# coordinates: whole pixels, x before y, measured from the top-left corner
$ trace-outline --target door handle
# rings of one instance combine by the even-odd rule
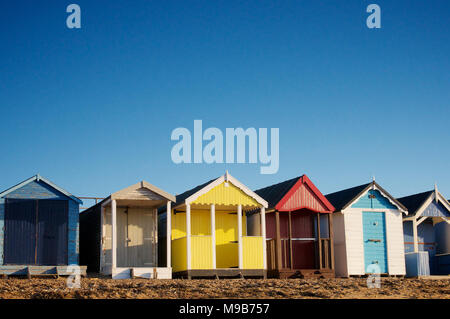
[[[381,242],[381,240],[379,239],[368,239],[369,242]]]
[[[230,243],[238,243],[238,241],[230,241]]]

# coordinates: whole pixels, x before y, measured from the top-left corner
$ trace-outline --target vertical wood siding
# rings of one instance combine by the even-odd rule
[[[3,256],[4,238],[4,226],[5,206],[5,199],[1,198],[0,199],[0,265],[3,265],[4,260]]]
[[[68,216],[68,264],[74,264],[79,265],[79,204],[69,199]]]
[[[209,236],[192,236],[191,241],[191,265],[192,269],[212,269],[213,264],[212,261],[212,238]]]
[[[263,252],[261,248],[263,243],[263,237],[243,237],[243,269],[263,269]]]
[[[184,238],[180,238],[172,240],[172,245],[171,256],[173,272],[182,271],[183,271],[187,269],[187,248],[186,237],[182,237]]]
[[[344,215],[341,213],[334,213],[333,216],[334,238],[334,248],[335,266],[335,270],[336,276],[341,277],[347,277],[348,275],[347,261],[346,246],[345,230],[344,219]]]
[[[388,266],[388,271],[390,275],[405,275],[406,271],[404,249],[403,225],[402,218],[402,213],[396,210],[387,210],[386,213],[386,228],[387,244]]]
[[[353,208],[379,209],[397,209],[397,207],[396,207],[390,203],[388,199],[381,194],[378,190],[369,190],[367,193],[362,196],[361,197],[358,201],[351,206]]]
[[[347,269],[348,275],[365,275],[364,260],[363,233],[362,224],[362,214],[361,210],[349,210],[344,213],[345,235],[346,245],[347,265]]]
[[[238,240],[237,227],[238,223],[236,214],[231,214],[228,212],[216,212],[216,264],[217,268],[223,268],[238,267]],[[243,224],[243,229],[245,228]],[[245,219],[245,216],[242,217]]]
[[[435,217],[450,217],[450,213],[449,212],[439,201],[439,203],[435,203],[434,201],[430,203],[427,208],[423,211],[422,216]]]
[[[385,212],[367,212],[363,211],[363,226],[364,248],[364,253],[365,269],[366,273],[372,273],[374,269],[369,269],[370,265],[375,264],[380,268],[380,273],[388,273],[387,260],[386,226],[386,221]],[[372,240],[379,240],[379,242],[371,241]]]
[[[64,200],[68,201],[68,230],[67,247],[66,251],[68,255],[67,260],[68,264],[79,264],[79,204],[60,192],[56,190],[52,187],[41,181],[33,181],[14,191],[6,195],[6,198],[13,199],[24,199],[47,200]],[[4,197],[0,201],[0,265],[4,262],[3,258],[4,236],[3,232],[4,220],[4,204]]]
[[[209,204],[222,205],[232,205],[237,206],[237,205],[258,207],[261,206],[256,200],[246,194],[240,189],[232,184],[233,183],[228,182],[228,186],[225,186],[225,182],[215,187],[205,194],[202,195],[198,198],[191,204],[211,205]]]
[[[290,197],[286,202],[280,209],[280,211],[291,211],[296,210],[302,208],[307,208],[316,211],[328,211],[328,209],[311,189],[306,184],[302,184]]]

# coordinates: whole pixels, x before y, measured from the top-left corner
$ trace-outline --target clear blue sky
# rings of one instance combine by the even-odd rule
[[[0,98],[1,116],[0,189],[4,189],[38,173],[78,196],[103,196],[141,180],[146,180],[175,195],[227,171],[253,189],[307,173],[324,194],[368,182],[374,174],[377,181],[396,197],[431,189],[436,181],[443,193],[450,199],[450,157],[449,140],[450,90],[450,1],[401,0],[289,1],[137,1],[90,0],[52,1],[1,1],[0,8]],[[280,169],[276,175],[259,175],[259,164],[172,164],[170,134],[175,127],[193,128],[193,119],[202,119],[204,127],[280,127]],[[366,6],[371,3],[380,4],[382,11],[382,30],[370,30],[365,26]],[[78,3],[82,10],[82,30],[71,30],[66,27],[66,5]]]

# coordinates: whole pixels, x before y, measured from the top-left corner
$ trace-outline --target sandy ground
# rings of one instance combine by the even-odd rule
[[[345,298],[415,298],[450,299],[450,276],[449,279],[437,280],[386,278],[382,278],[380,289],[369,289],[365,278],[337,279],[299,279],[279,280],[275,279],[263,280],[240,279],[222,280],[148,280],[144,279],[122,280],[116,280],[100,278],[82,278],[80,289],[68,289],[64,278],[54,279],[46,279],[34,278],[29,280],[16,278],[0,279],[0,298],[36,298],[40,299],[55,298],[185,298],[193,299],[202,298]]]

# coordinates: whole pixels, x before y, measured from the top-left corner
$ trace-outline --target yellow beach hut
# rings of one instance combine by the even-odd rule
[[[172,225],[170,234],[172,241],[171,249],[172,267],[174,277],[190,278],[195,277],[266,277],[265,212],[268,203],[228,173],[176,196],[176,202],[167,216],[167,222]],[[252,215],[246,216],[249,211],[260,213]]]

